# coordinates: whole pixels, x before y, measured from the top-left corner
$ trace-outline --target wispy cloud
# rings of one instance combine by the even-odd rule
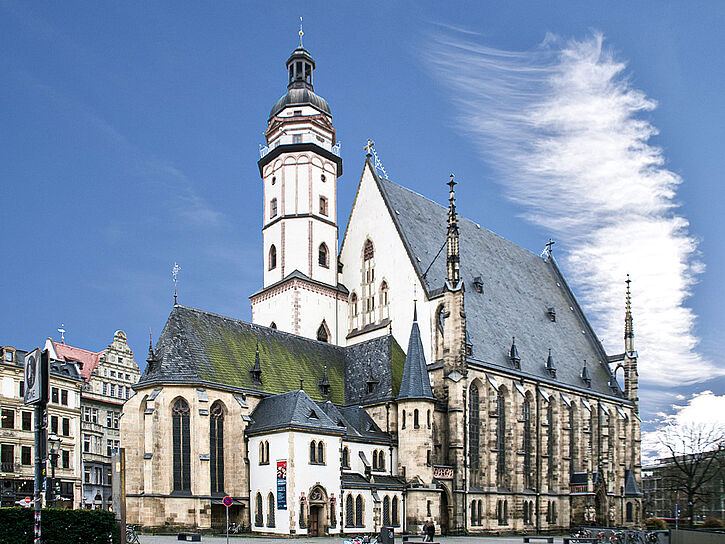
[[[460,110],[460,127],[474,139],[481,155],[498,170],[507,197],[522,207],[522,216],[560,238],[565,251],[558,255],[609,351],[622,352],[624,280],[627,273],[632,274],[633,304],[641,380],[654,384],[693,383],[725,372],[698,354],[694,327],[696,315],[684,304],[704,267],[697,255],[697,242],[688,230],[688,222],[676,208],[676,189],[683,179],[667,168],[663,151],[649,141],[658,131],[644,115],[656,108],[656,102],[634,87],[627,76],[626,65],[604,46],[604,37],[597,32],[580,41],[549,36],[535,49],[522,52],[493,49],[471,35],[444,29],[436,35],[436,48],[429,56]]]

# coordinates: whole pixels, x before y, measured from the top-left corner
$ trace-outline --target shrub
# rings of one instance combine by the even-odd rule
[[[109,535],[113,535],[112,543],[117,544],[120,540],[120,534],[113,513],[101,510],[87,510],[43,509],[42,514],[42,540],[44,544],[109,544]],[[33,544],[34,536],[34,509],[18,507],[19,508],[0,508],[0,527],[4,528],[0,535],[0,544]]]
[[[701,526],[701,527],[706,528],[721,528],[725,527],[725,522],[721,519],[714,517],[706,517]]]
[[[668,525],[666,521],[660,518],[654,517],[646,518],[645,522],[646,528],[650,530],[664,530],[668,529]]]

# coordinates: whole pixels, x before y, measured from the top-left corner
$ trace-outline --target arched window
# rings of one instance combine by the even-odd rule
[[[374,258],[374,249],[373,244],[371,240],[367,239],[364,244],[363,253],[363,255],[364,261],[368,261]]]
[[[270,492],[267,498],[267,527],[271,528],[275,527],[275,502],[274,495]]]
[[[353,317],[357,317],[358,313],[358,300],[357,293],[353,292],[350,299],[351,309],[351,314]]]
[[[508,525],[508,505],[507,500],[503,500],[503,523],[504,525]]]
[[[264,457],[264,442],[260,441],[259,445],[259,449],[258,464],[263,465],[261,464],[265,464]]]
[[[342,453],[342,457],[341,464],[343,468],[349,468],[349,451],[348,447],[344,447]]]
[[[361,495],[357,495],[355,503],[355,525],[358,527],[363,527],[364,511],[364,507],[363,498]]]
[[[414,428],[419,428],[419,411],[420,410],[416,409],[414,411]]]
[[[385,454],[383,450],[381,450],[378,455],[379,455],[378,464],[378,469],[384,472],[385,468]]]
[[[277,200],[278,199],[274,198],[270,201],[270,219],[271,219],[277,216]]]
[[[406,427],[406,410],[402,410],[402,420],[401,429],[405,429]]]
[[[277,326],[275,322],[273,321],[272,323],[271,321],[270,328],[275,329],[277,329]]]
[[[378,466],[378,461],[377,450],[374,450],[372,456],[372,468],[373,470],[377,470]]]
[[[316,457],[317,450],[315,441],[311,441],[310,445],[309,460],[310,463],[315,463],[317,462]]]
[[[385,496],[383,500],[383,526],[390,526],[390,500],[388,496]]]
[[[527,489],[533,489],[532,469],[531,465],[532,453],[530,402],[528,397],[524,399],[522,408],[523,428],[523,442],[522,447],[524,454],[523,464],[524,486]]]
[[[318,255],[318,265],[325,268],[329,268],[329,252],[327,247],[324,242],[319,246]]]
[[[496,431],[497,463],[497,479],[499,487],[504,485],[506,473],[506,453],[505,440],[506,430],[505,407],[505,399],[502,391],[499,389],[497,400],[497,427]]]
[[[482,525],[482,500],[478,500],[478,504],[477,521],[478,525]]]
[[[372,240],[367,239],[364,244],[363,249],[362,286],[363,324],[366,324],[375,322],[374,310],[375,306],[375,281],[374,258],[374,252]]]
[[[323,322],[320,326],[317,331],[317,339],[318,341],[327,342],[329,341],[329,336],[326,325],[325,326],[324,320]]]
[[[324,450],[324,445],[322,441],[321,440],[318,444],[317,448],[317,462],[324,465],[325,461]]]
[[[380,285],[379,294],[380,320],[384,319],[388,317],[389,295],[389,290],[388,286],[387,281],[383,280]]]
[[[436,312],[436,325],[439,332],[442,337],[444,335],[445,315],[445,309],[443,305],[440,305]]]
[[[187,492],[191,490],[190,478],[191,472],[190,433],[190,412],[188,404],[185,400],[180,398],[175,403],[173,407],[172,415],[173,455],[173,487],[174,491],[185,491]]]
[[[548,427],[547,434],[547,450],[548,460],[547,464],[548,466],[547,475],[548,485],[551,490],[554,484],[554,470],[555,434],[553,397],[548,403],[547,412]]]
[[[354,509],[353,498],[351,494],[348,494],[346,498],[345,507],[345,520],[346,527],[354,527]]]
[[[627,502],[626,505],[626,521],[628,522],[632,522],[633,520],[633,506],[631,502]]]
[[[218,401],[212,405],[210,412],[210,460],[211,482],[211,494],[224,493],[224,411],[221,403]]]
[[[393,496],[391,507],[392,515],[392,526],[397,527],[400,525],[399,516],[399,502],[397,496]]]
[[[270,248],[269,250],[268,261],[268,269],[271,270],[275,269],[277,265],[277,254],[276,247],[273,243]]]
[[[260,492],[256,493],[255,508],[255,526],[259,527],[263,527],[263,500],[262,496]]]
[[[431,429],[431,411],[429,410],[428,409],[426,414],[427,418],[427,428]]]
[[[470,515],[471,525],[475,525],[477,524],[476,511],[476,501],[472,501],[470,505]]]
[[[478,470],[479,466],[479,447],[480,425],[480,402],[478,386],[475,383],[471,385],[469,400],[469,430],[470,466],[472,470]]]

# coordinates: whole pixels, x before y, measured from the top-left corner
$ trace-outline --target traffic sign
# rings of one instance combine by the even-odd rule
[[[25,383],[24,404],[29,405],[46,403],[48,391],[47,383],[48,375],[48,355],[47,351],[42,352],[38,347],[32,351],[26,354],[24,361],[24,379]]]
[[[31,497],[25,497],[24,501],[28,504],[32,501]]]
[[[229,496],[225,496],[222,501],[224,505],[228,508],[231,507],[233,503],[233,499]]]

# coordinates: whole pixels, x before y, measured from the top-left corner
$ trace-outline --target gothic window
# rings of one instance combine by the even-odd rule
[[[470,505],[470,515],[471,525],[477,525],[476,518],[476,501],[472,501]]]
[[[351,494],[348,494],[346,498],[345,509],[345,520],[346,527],[354,527],[354,509],[353,498]]]
[[[270,328],[275,329],[277,329],[277,326],[275,322],[273,322],[270,324]]]
[[[328,214],[328,201],[326,197],[320,196],[319,201],[319,213],[322,215],[327,216]]]
[[[384,451],[381,450],[379,453],[378,468],[379,470],[384,471],[385,469],[385,456]]]
[[[506,431],[505,408],[505,400],[503,392],[499,389],[497,400],[497,422],[496,437],[497,459],[497,479],[499,486],[503,486],[506,474],[506,452],[505,439]]]
[[[174,491],[191,491],[190,478],[191,471],[190,434],[190,412],[188,404],[185,400],[180,398],[174,404],[172,412],[173,458],[173,487]]]
[[[327,329],[324,322],[323,322],[320,326],[317,331],[317,340],[323,342],[327,342],[329,341],[329,337]]]
[[[528,397],[524,400],[522,409],[523,423],[523,450],[524,454],[523,465],[524,487],[527,489],[533,489],[532,472],[531,459],[532,461],[532,447],[530,401]]]
[[[547,442],[548,468],[547,474],[549,489],[553,488],[554,468],[554,459],[555,437],[554,414],[553,399],[548,403],[547,412],[548,425],[547,434],[548,437]]]
[[[318,255],[318,265],[325,268],[329,268],[329,252],[327,247],[324,242],[319,246]]]
[[[269,492],[267,499],[267,527],[271,528],[275,527],[275,502],[273,493]]]
[[[503,519],[502,524],[504,525],[508,525],[508,501],[504,499],[503,504]]]
[[[364,512],[363,510],[364,506],[363,502],[363,498],[361,495],[357,495],[355,503],[355,525],[358,527],[363,527]]]
[[[380,283],[379,296],[380,320],[384,319],[388,317],[389,303],[389,290],[387,282],[384,280]]]
[[[311,441],[310,446],[309,463],[315,463],[317,462],[316,458],[317,452],[316,443],[315,441]]]
[[[270,201],[270,219],[276,217],[278,212],[277,207],[277,200],[278,199],[274,198]]]
[[[268,269],[271,270],[275,269],[277,265],[277,252],[276,247],[273,243],[270,248],[269,250],[268,261]]]
[[[378,463],[377,450],[374,450],[372,456],[372,468],[373,470],[377,470],[378,466]]]
[[[349,451],[348,447],[344,447],[342,453],[342,467],[345,468],[350,468],[349,459]]]
[[[317,449],[317,462],[321,464],[324,464],[325,460],[324,453],[324,445],[322,441],[321,440],[318,444]]]
[[[479,435],[480,429],[479,416],[480,412],[479,395],[479,390],[477,384],[472,384],[470,389],[469,404],[469,424],[470,466],[473,471],[478,470],[479,466]]]
[[[363,318],[364,324],[371,323],[375,321],[374,311],[375,307],[375,285],[374,250],[372,241],[367,239],[364,244],[363,252],[362,283],[362,302]]]
[[[499,525],[503,525],[503,501],[498,499],[497,504],[497,521]]]
[[[351,315],[356,318],[358,314],[358,299],[357,295],[354,291],[351,296],[350,302],[352,311],[351,310]]]
[[[417,429],[420,427],[419,422],[419,411],[420,410],[416,409],[414,411],[414,428]]]
[[[402,410],[402,422],[401,429],[405,429],[406,427],[406,411],[404,410]]]
[[[372,241],[368,239],[365,243],[364,246],[363,256],[365,261],[368,261],[374,258],[374,250],[373,246]]]
[[[388,496],[385,496],[383,502],[383,525],[386,526],[390,526],[390,500]]]
[[[632,522],[633,520],[633,506],[631,502],[627,502],[626,505],[626,521],[628,522]]]
[[[211,494],[223,493],[224,489],[224,446],[223,442],[224,412],[221,403],[218,401],[212,405],[210,412],[210,460],[211,482]]]
[[[263,527],[263,500],[262,496],[260,492],[256,493],[255,508],[255,526],[259,527]]]
[[[430,429],[431,427],[431,411],[429,410],[428,409],[426,414],[427,416],[427,428]]]
[[[399,502],[397,496],[393,496],[391,507],[392,513],[392,526],[397,527],[400,525],[399,516]]]

